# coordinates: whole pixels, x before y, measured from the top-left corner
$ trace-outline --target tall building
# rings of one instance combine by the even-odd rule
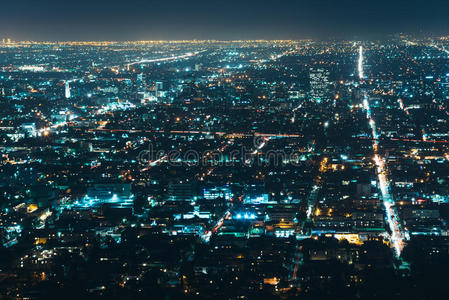
[[[140,90],[143,88],[144,82],[144,77],[143,73],[139,73],[137,76],[136,82],[137,86],[137,89]]]
[[[323,101],[328,99],[329,95],[329,71],[322,68],[310,68],[310,95],[312,100],[319,101]]]
[[[70,97],[71,99],[71,93],[70,88],[69,81],[66,81],[65,84],[65,98],[69,99]]]
[[[159,81],[156,81],[155,84],[155,96],[158,97],[160,96],[160,94],[163,90],[163,82]]]

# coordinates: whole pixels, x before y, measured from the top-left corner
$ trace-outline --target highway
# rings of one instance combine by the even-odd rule
[[[447,54],[449,54],[449,50],[445,49],[444,45],[443,47],[442,45],[441,47],[436,44],[431,44],[431,47],[435,47],[434,48],[443,52]]]
[[[168,131],[162,130],[154,130],[132,129],[115,129],[99,128],[94,129],[88,129],[89,132],[101,131],[106,132],[115,132],[138,133],[154,133],[167,134],[165,133],[184,135],[182,134],[191,135],[195,134],[206,135],[214,135],[236,137],[240,138],[247,137],[252,137],[257,136],[255,137],[278,138],[301,138],[304,136],[300,134],[283,134],[261,133],[258,132],[254,133],[240,133],[236,132],[232,133],[225,132],[199,131],[183,130],[185,131],[177,130],[172,130]]]
[[[404,247],[404,233],[402,230],[397,211],[395,207],[395,202],[390,192],[389,181],[387,177],[388,171],[387,167],[379,152],[378,142],[379,138],[376,123],[372,115],[368,95],[365,90],[363,93],[363,104],[372,134],[373,139],[372,139],[374,154],[373,159],[376,165],[377,178],[386,215],[386,220],[391,231],[390,238],[390,242],[395,250],[395,254],[399,257]],[[363,56],[363,48],[361,45],[359,49],[358,69],[360,85],[364,83],[365,77],[363,66],[364,57]]]
[[[129,63],[126,64],[127,67],[138,64],[142,64],[159,62],[163,62],[181,59],[184,59],[192,57],[200,53],[205,52],[205,50],[201,50],[203,51],[190,52],[182,55],[165,57],[161,58],[151,59],[145,59]],[[121,67],[119,66],[114,66],[117,67]]]

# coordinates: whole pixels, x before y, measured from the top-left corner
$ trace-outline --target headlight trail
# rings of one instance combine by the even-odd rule
[[[371,131],[373,144],[374,157],[373,158],[376,166],[377,178],[380,191],[385,210],[387,222],[391,231],[390,240],[397,256],[399,257],[404,247],[404,233],[402,232],[398,214],[394,204],[396,204],[390,192],[388,179],[387,178],[388,170],[384,160],[379,153],[378,137],[378,132],[375,121],[372,115],[368,95],[365,90],[363,93],[363,105]],[[359,50],[358,71],[361,84],[365,78],[363,68],[363,47],[360,46]]]

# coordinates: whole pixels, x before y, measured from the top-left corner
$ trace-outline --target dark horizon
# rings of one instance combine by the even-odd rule
[[[449,33],[449,20],[445,15],[449,8],[449,3],[441,0],[431,0],[424,2],[415,0],[407,1],[403,0],[391,1],[382,0],[362,3],[352,0],[333,1],[329,0],[302,0],[298,1],[282,0],[274,2],[249,0],[244,2],[232,0],[226,2],[212,3],[204,0],[190,1],[171,0],[163,2],[137,0],[121,1],[111,0],[81,1],[66,1],[44,0],[39,2],[28,0],[19,0],[14,2],[3,3],[0,15],[0,36],[20,40],[52,41],[85,40],[112,40],[116,41],[135,40],[172,40],[195,39],[201,40],[214,39],[218,40],[253,39],[300,39],[311,38],[328,39],[381,37],[402,32],[410,34],[424,34],[431,33],[437,35]]]

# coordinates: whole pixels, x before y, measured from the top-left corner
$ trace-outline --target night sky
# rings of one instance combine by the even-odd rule
[[[0,2],[0,36],[16,39],[49,40],[140,40],[163,39],[274,39],[369,37],[401,32],[428,34],[426,33],[445,34],[449,33],[449,1],[445,0],[374,0],[370,1],[358,0],[231,0],[223,1],[207,0],[76,0],[5,0]]]

